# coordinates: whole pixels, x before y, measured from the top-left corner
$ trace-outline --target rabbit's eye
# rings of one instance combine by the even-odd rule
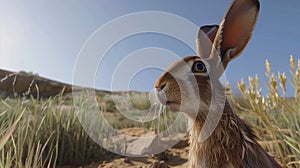
[[[207,71],[205,64],[201,61],[197,61],[193,64],[192,71],[194,73],[206,73]]]

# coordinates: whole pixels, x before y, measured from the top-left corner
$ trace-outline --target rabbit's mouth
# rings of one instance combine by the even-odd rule
[[[180,110],[180,103],[169,101],[166,102],[166,107],[168,107],[171,111],[175,112],[179,112]]]
[[[169,99],[167,97],[164,93],[158,92],[157,95],[156,95],[160,103],[170,109],[170,110],[174,112],[178,112],[180,109],[180,103],[177,102]]]
[[[180,110],[180,103],[174,102],[176,101],[162,100],[159,98],[160,99],[160,103],[168,108],[172,111],[175,112],[179,112]]]

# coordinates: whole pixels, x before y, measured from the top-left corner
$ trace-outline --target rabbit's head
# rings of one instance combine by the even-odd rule
[[[230,61],[239,56],[248,42],[251,36],[256,23],[259,9],[259,4],[258,0],[235,0],[230,7],[219,26],[218,25],[204,26],[200,28],[197,38],[198,56],[188,56],[172,64],[155,83],[155,88],[159,101],[173,111],[180,111],[189,114],[194,113],[196,106],[198,110],[197,113],[207,111],[213,94],[212,87],[220,86],[220,87],[224,88],[219,81],[220,77]],[[212,81],[218,81],[212,86]]]

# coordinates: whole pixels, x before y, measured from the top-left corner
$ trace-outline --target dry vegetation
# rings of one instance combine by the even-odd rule
[[[259,137],[263,142],[263,144],[269,152],[277,156],[281,164],[285,167],[300,167],[300,103],[299,99],[300,87],[300,60],[298,60],[298,65],[296,65],[296,61],[292,55],[290,61],[290,73],[292,77],[289,81],[294,89],[294,97],[290,98],[286,97],[287,87],[287,82],[288,80],[285,73],[278,72],[277,77],[274,73],[268,60],[267,60],[265,65],[266,69],[266,75],[269,80],[266,84],[268,91],[268,95],[262,96],[262,91],[259,79],[257,75],[254,77],[248,77],[249,85],[247,88],[243,80],[241,80],[238,85],[242,95],[240,99],[232,100],[243,118],[250,123],[257,133]]]
[[[92,140],[87,135],[80,124],[74,112],[72,101],[61,94],[53,97],[37,100],[32,97],[28,97],[7,98],[0,100],[0,167],[8,168],[13,167],[19,168],[28,167],[59,167],[63,165],[82,166],[94,162],[93,167],[100,165],[110,167],[117,167],[122,165],[129,167],[150,165],[157,160],[165,160],[168,165],[172,167],[181,167],[186,162],[186,158],[187,149],[185,145],[176,149],[171,149],[163,154],[153,157],[127,160],[111,153],[102,148]],[[241,96],[229,96],[236,109],[239,111],[239,115],[251,124],[265,149],[275,157],[285,167],[300,167],[300,102],[299,98],[300,88],[300,59],[297,66],[293,56],[290,60],[291,67],[290,72],[292,77],[288,80],[285,73],[274,74],[271,69],[270,63],[266,61],[266,74],[269,79],[267,83],[268,95],[262,95],[261,85],[258,77],[249,77],[249,85],[243,81],[239,82],[238,86],[241,92]],[[117,111],[110,94],[102,92],[98,94],[98,102],[111,125],[128,132],[132,129],[126,129],[127,128],[140,127],[140,130],[151,131],[157,131],[158,128],[163,130],[169,126],[162,120],[158,120],[142,124],[141,123],[132,121],[123,116]],[[131,104],[137,108],[143,110],[149,108],[150,104],[145,93],[131,93]],[[290,82],[294,89],[294,97],[286,97],[287,82]],[[124,108],[129,111],[134,110],[125,104]],[[168,115],[169,121],[176,116],[172,115]]]

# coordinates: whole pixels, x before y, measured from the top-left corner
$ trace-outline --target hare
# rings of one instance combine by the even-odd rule
[[[184,112],[193,123],[191,126],[190,135],[189,168],[223,168],[227,167],[238,168],[277,168],[281,167],[272,157],[268,155],[258,143],[252,129],[241,119],[234,112],[224,94],[224,100],[220,118],[211,134],[204,129],[206,121],[210,113],[218,113],[220,109],[214,101],[218,100],[216,94],[225,89],[219,80],[228,63],[241,54],[251,36],[257,20],[260,4],[258,0],[234,0],[219,26],[215,25],[204,26],[200,28],[197,39],[198,56],[188,56],[171,65],[155,83],[156,94],[161,104],[166,106],[174,112]],[[203,35],[212,42],[210,44],[206,44],[203,39]],[[209,134],[206,139],[198,140],[204,134]],[[197,106],[197,108],[192,107]]]

